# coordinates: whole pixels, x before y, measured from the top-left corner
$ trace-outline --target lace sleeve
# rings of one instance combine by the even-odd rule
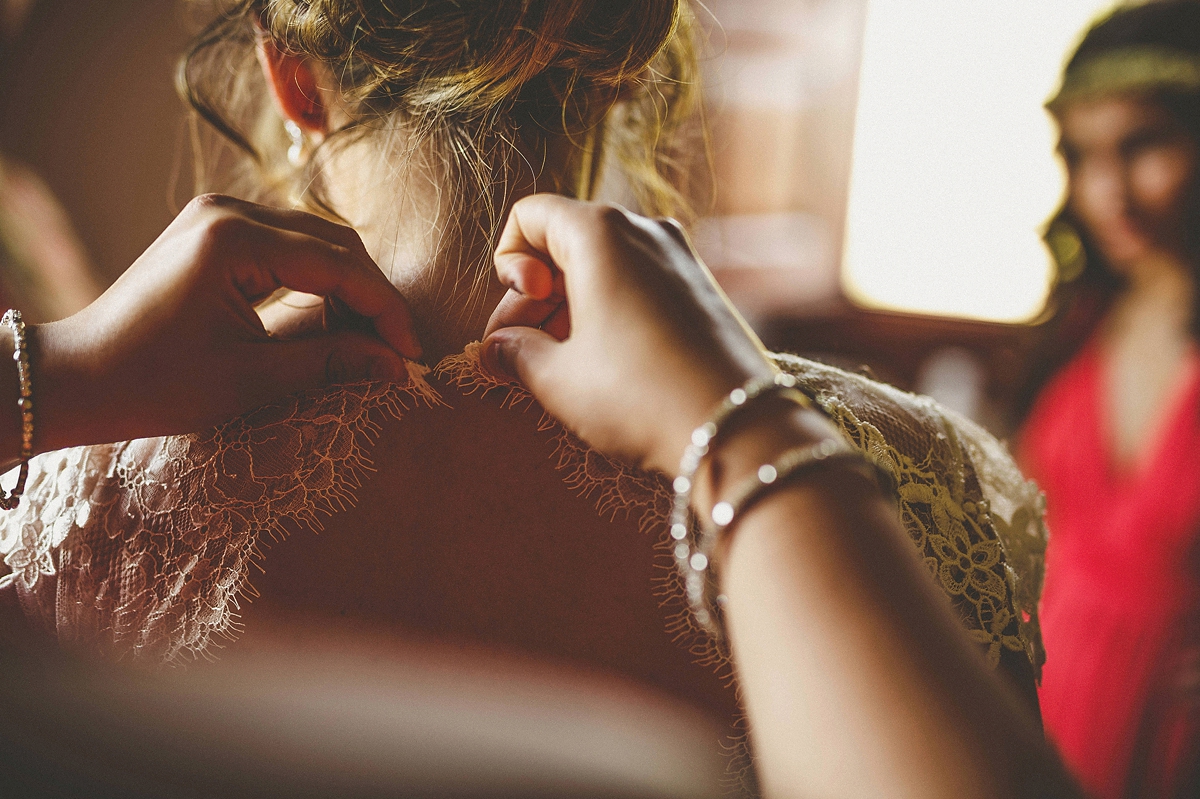
[[[939,587],[949,597],[969,635],[983,646],[991,663],[998,664],[1003,650],[1026,654],[1036,673],[1043,659],[1037,621],[1045,535],[1040,494],[1034,484],[1025,480],[1001,445],[979,427],[943,409],[933,401],[833,368],[791,356],[775,356],[780,367],[795,375],[803,388],[858,448],[893,478],[901,520]]]
[[[943,409],[944,413],[956,429],[980,485],[989,515],[1006,554],[1006,568],[1014,603],[1019,614],[1023,637],[1029,642],[1031,661],[1038,666],[1046,660],[1041,641],[1038,611],[1044,575],[1044,563],[1049,534],[1044,522],[1045,496],[1035,482],[1026,478],[1016,464],[1006,446],[974,422]]]
[[[367,383],[300,395],[250,413],[205,434],[151,439],[51,453],[35,460],[22,508],[0,519],[0,548],[24,605],[45,620],[62,643],[94,650],[107,656],[155,662],[179,662],[204,651],[215,638],[235,634],[238,599],[245,590],[248,564],[260,556],[258,545],[263,536],[280,538],[289,519],[319,529],[321,516],[348,506],[370,462],[367,452],[379,431],[379,413],[398,418],[414,402],[437,403],[438,397],[424,379],[424,368],[413,367],[408,385]]]
[[[53,633],[56,629],[56,596],[59,549],[72,531],[86,527],[89,520],[89,500],[102,476],[110,473],[121,449],[118,444],[74,449],[45,454],[32,460],[24,498],[18,508],[0,517],[0,552],[11,572],[0,579],[0,585],[14,585],[26,613]]]

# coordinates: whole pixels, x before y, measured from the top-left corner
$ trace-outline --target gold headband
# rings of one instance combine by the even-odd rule
[[[1056,112],[1069,102],[1118,94],[1142,93],[1158,90],[1172,90],[1188,92],[1200,92],[1200,56],[1183,51],[1151,46],[1138,46],[1111,50],[1086,60],[1070,69],[1064,76],[1062,84],[1057,93],[1046,102],[1046,108]]]

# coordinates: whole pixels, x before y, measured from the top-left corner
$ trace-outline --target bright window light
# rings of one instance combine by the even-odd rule
[[[873,308],[1005,322],[1029,321],[1043,308],[1052,275],[1050,259],[1040,240],[1040,230],[1063,196],[1063,172],[1053,155],[1057,133],[1042,105],[1056,87],[1065,58],[1089,22],[1112,4],[1111,0],[1008,0],[986,4],[959,0],[871,0],[868,6],[843,264],[843,286],[850,299]]]

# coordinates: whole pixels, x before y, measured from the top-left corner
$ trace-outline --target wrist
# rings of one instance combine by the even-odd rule
[[[771,463],[784,453],[799,447],[810,446],[840,435],[835,426],[817,410],[800,406],[786,399],[768,398],[752,415],[739,421],[738,425],[724,434],[713,446],[697,473],[692,495],[692,509],[701,518],[708,518],[714,505],[726,497],[730,490],[755,473],[762,465]]]
[[[681,458],[680,472],[673,482],[674,496],[670,533],[675,542],[674,555],[695,621],[721,635],[721,600],[712,594],[718,582],[713,569],[727,528],[744,508],[761,498],[778,476],[786,479],[796,472],[820,462],[836,453],[845,458],[849,451],[837,428],[812,405],[811,399],[798,389],[794,376],[775,372],[769,378],[753,380],[732,390],[703,424],[695,428]],[[781,471],[763,472],[764,463]]]
[[[676,380],[674,384],[679,387],[678,400],[673,403],[671,412],[659,418],[650,420],[651,444],[644,464],[673,478],[678,474],[682,457],[696,429],[712,419],[717,410],[733,390],[755,380],[770,379],[776,372],[764,358],[760,368],[731,369],[709,375],[704,379]]]
[[[35,421],[34,446],[36,452],[45,452],[94,442],[91,426],[99,414],[99,408],[81,406],[85,398],[96,393],[89,390],[87,374],[79,367],[75,344],[78,337],[66,320],[51,323],[29,326],[27,330],[28,346],[30,350],[31,380],[35,405]]]
[[[847,448],[842,434],[828,418],[816,409],[777,400],[754,417],[746,420],[713,449],[697,476],[691,502],[692,512],[707,525],[717,525],[709,549],[710,563],[718,579],[733,537],[725,525],[738,523],[759,504],[771,502],[771,498],[795,488],[810,489],[832,470],[841,474],[849,464],[851,470],[862,470],[857,455]],[[820,465],[816,472],[806,476],[802,486],[786,485],[796,470],[810,471],[814,463]],[[720,519],[714,511],[719,504],[724,506]],[[763,477],[763,468],[770,466],[770,477]]]

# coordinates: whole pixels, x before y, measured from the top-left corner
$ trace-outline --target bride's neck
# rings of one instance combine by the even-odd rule
[[[480,337],[489,315],[504,292],[490,268],[490,245],[481,219],[462,218],[463,212],[455,210],[434,154],[411,144],[401,133],[369,137],[342,147],[323,168],[325,191],[333,208],[357,230],[369,254],[409,302],[425,352],[425,360],[431,364]]]
[[[493,222],[482,207],[460,208],[443,159],[433,148],[413,141],[402,129],[364,137],[339,149],[324,168],[326,191],[334,208],[356,228],[372,258],[409,301],[428,364],[461,350],[466,344],[479,339],[505,289],[496,280],[491,261]],[[497,181],[492,199],[501,225],[512,203],[536,190],[547,190],[554,182],[549,176],[564,174],[569,157],[571,143],[554,139],[540,144],[536,158],[524,151],[515,159],[521,164],[538,164],[541,179],[525,171],[507,181]]]

